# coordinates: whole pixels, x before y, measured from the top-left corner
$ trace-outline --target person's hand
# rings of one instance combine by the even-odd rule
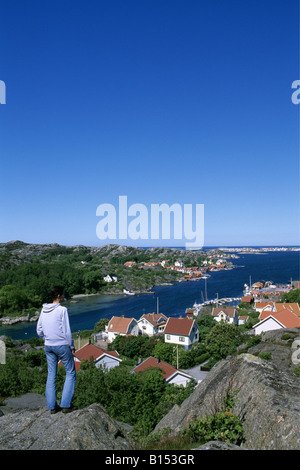
[[[71,349],[71,351],[74,356],[75,352],[75,348]]]

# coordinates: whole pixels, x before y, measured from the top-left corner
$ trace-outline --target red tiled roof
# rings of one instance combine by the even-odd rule
[[[80,361],[85,360],[89,360],[87,361],[93,360],[93,361],[105,354],[115,357],[119,357],[119,354],[115,351],[108,351],[92,344],[87,344],[75,352],[75,355]]]
[[[266,318],[272,317],[276,320],[280,322],[285,328],[295,328],[300,327],[300,318],[289,310],[287,309],[283,309],[285,310],[281,310],[278,312],[262,312],[266,314],[264,317],[260,317],[261,320],[268,319]]]
[[[183,318],[178,318],[170,317],[167,322],[164,332],[166,334],[172,334],[185,336],[189,336],[189,335],[194,324],[194,320],[187,317]]]
[[[107,328],[107,332],[111,331],[120,333],[127,334],[129,326],[132,320],[134,320],[133,318],[129,318],[113,316],[109,322]]]
[[[251,295],[247,295],[249,296],[244,296],[241,298],[241,302],[251,302],[253,300],[253,296]]]
[[[185,373],[185,372],[175,368],[169,364],[163,361],[159,361],[158,359],[151,356],[150,357],[137,366],[134,370],[136,372],[141,372],[151,367],[161,369],[164,379],[166,380],[170,377],[175,373],[177,372],[186,376],[190,376],[189,374]]]
[[[275,302],[269,301],[271,302],[255,302],[255,308],[264,308],[268,306],[269,306],[273,307],[274,303]]]
[[[165,379],[166,379],[173,374],[176,370],[174,367],[167,363],[162,361],[158,362],[158,359],[151,356],[143,362],[137,366],[134,370],[136,372],[140,372],[145,370],[151,367],[160,368],[162,371],[164,378]]]
[[[145,319],[149,321],[153,326],[156,326],[162,323],[167,321],[167,317],[164,315],[162,314],[150,313],[148,314],[144,314],[141,318],[141,319]],[[160,319],[164,320],[161,322],[159,322]]]
[[[291,311],[298,316],[300,316],[300,309],[298,303],[275,303],[275,309],[278,313],[280,310],[287,309]]]
[[[235,307],[214,307],[212,313],[213,316],[217,316],[220,312],[224,312],[228,317],[234,317],[235,311],[236,310]]]

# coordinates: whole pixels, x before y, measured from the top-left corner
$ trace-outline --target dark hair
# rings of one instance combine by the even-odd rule
[[[65,291],[64,287],[62,286],[53,286],[49,291],[47,296],[45,300],[48,303],[50,303],[57,299],[58,296],[63,295],[64,295]]]

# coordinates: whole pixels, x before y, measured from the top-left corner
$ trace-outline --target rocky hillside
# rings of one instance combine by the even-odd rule
[[[166,259],[171,267],[177,260],[188,266],[201,266],[204,259],[218,255],[214,251],[209,254],[202,252],[195,252],[166,248],[152,248],[146,249],[110,244],[98,247],[76,246],[66,246],[55,244],[29,244],[18,240],[0,244],[0,317],[4,317],[6,325],[11,323],[12,317],[32,317],[40,307],[52,286],[60,284],[64,286],[68,298],[74,295],[97,293],[102,294],[124,294],[124,289],[138,293],[151,292],[152,287],[157,285],[172,284],[184,279],[183,274],[176,271],[162,267],[160,262]],[[129,261],[135,262],[129,268],[125,263]],[[115,282],[109,282],[113,277]]]
[[[261,343],[251,348],[251,355],[249,352],[229,357],[217,364],[189,397],[180,406],[175,405],[156,427],[153,433],[168,427],[172,434],[177,434],[186,427],[189,422],[197,418],[211,415],[220,410],[224,399],[230,392],[235,395],[234,405],[232,411],[242,420],[245,440],[240,447],[217,442],[209,442],[198,450],[237,450],[241,449],[260,450],[300,450],[300,377],[294,373],[295,365],[292,356],[295,346],[295,340],[300,338],[300,329],[272,331],[263,335]],[[46,407],[45,397],[30,392],[22,397],[6,399],[0,408],[0,449],[19,450],[17,449],[68,450],[82,449],[117,450],[134,450],[134,445],[125,428],[110,417],[102,406],[94,404],[67,415],[60,413],[51,416]],[[267,353],[270,360],[261,359],[257,355],[262,352]]]
[[[291,362],[292,352],[292,346],[295,338],[300,338],[300,330],[277,330],[265,335],[261,344],[252,349],[252,354],[248,353],[230,357],[218,363],[189,398],[184,401],[180,407],[175,405],[156,427],[154,432],[169,427],[174,435],[185,428],[190,421],[213,414],[221,408],[224,399],[229,391],[236,394],[236,399],[233,411],[243,422],[245,441],[243,446],[249,449],[262,450],[288,450],[295,449],[300,450],[300,377],[291,371],[295,367]],[[271,353],[271,360],[264,360],[253,354],[263,351]]]
[[[67,414],[59,413],[51,415],[46,406],[45,398],[37,394],[30,393],[18,398],[12,398],[6,400],[0,410],[0,450],[128,450],[132,449],[132,442],[122,427],[109,417],[104,408],[97,404]]]
[[[207,254],[218,257],[225,257],[224,253],[216,249],[209,250],[208,252],[200,251],[193,252],[182,249],[162,247],[144,248],[113,244],[107,244],[99,247],[82,245],[68,246],[60,245],[56,243],[46,244],[31,244],[16,240],[5,243],[0,243],[0,268],[5,269],[17,265],[37,260],[57,261],[65,257],[75,262],[83,260],[112,261],[116,260],[120,262],[137,259],[146,260],[158,260],[169,259],[180,260],[184,263],[187,260],[196,265],[199,264],[199,260],[206,258]],[[227,254],[225,258],[230,258],[232,255]]]

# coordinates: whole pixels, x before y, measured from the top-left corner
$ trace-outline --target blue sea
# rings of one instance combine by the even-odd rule
[[[103,318],[110,318],[114,315],[118,316],[122,315],[138,319],[144,314],[157,311],[157,302],[159,306],[159,311],[167,316],[175,316],[184,315],[186,308],[192,307],[195,302],[201,303],[205,294],[205,280],[177,283],[171,286],[160,286],[152,288],[153,294],[149,294],[130,296],[89,296],[76,299],[76,303],[67,303],[72,333],[88,329],[93,329],[96,322]],[[240,258],[231,260],[235,267],[234,269],[215,272],[210,272],[211,277],[206,281],[207,299],[227,297],[242,297],[244,284],[249,284],[250,275],[253,283],[259,281],[271,281],[275,283],[286,284],[293,280],[300,280],[300,251],[287,251],[285,252],[269,252],[265,254],[237,254]],[[0,328],[0,335],[6,335],[14,339],[28,339],[36,336],[36,323],[21,323],[14,325]]]

